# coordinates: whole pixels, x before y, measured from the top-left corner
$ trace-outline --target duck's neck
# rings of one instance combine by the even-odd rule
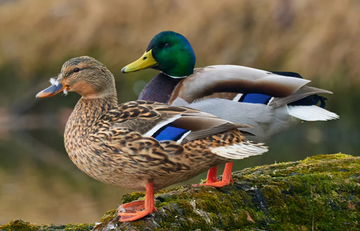
[[[118,105],[117,96],[115,95],[109,97],[88,99],[82,98],[79,100],[70,116],[66,125],[64,136],[65,136],[65,145],[68,141],[75,142],[80,145],[85,140],[87,140],[89,132],[93,129],[93,125],[97,122],[99,117],[114,107]],[[76,145],[73,144],[69,146]]]
[[[92,118],[96,118],[101,115],[103,114],[112,108],[118,105],[117,95],[112,95],[114,96],[110,96],[99,98],[86,98],[82,97],[78,102],[76,105],[72,114],[76,113],[78,116],[83,115],[81,116],[87,120],[87,121],[91,119]]]
[[[140,94],[138,98],[140,100],[145,100],[159,102],[164,103],[168,103],[171,95],[174,89],[178,83],[184,79],[185,78],[172,78],[167,75],[163,73],[160,73],[154,77],[145,87]]]

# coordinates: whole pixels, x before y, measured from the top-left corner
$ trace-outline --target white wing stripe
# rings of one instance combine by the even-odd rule
[[[238,102],[243,94],[240,93],[238,94],[234,97],[232,101],[234,101]]]
[[[228,146],[216,147],[214,148],[210,147],[211,152],[222,157],[230,159],[242,159],[246,158],[250,156],[260,155],[268,151],[268,149],[266,146],[262,146],[262,144],[258,144],[247,141],[247,142],[243,143],[239,143]]]
[[[154,126],[153,128],[146,132],[143,136],[147,137],[151,137],[154,134],[160,129],[165,126],[180,118],[181,117],[181,113],[180,115],[176,115],[164,121],[162,121]]]
[[[184,134],[180,139],[176,141],[177,143],[181,144],[182,142],[186,137],[186,136],[190,134],[191,130],[190,130]]]
[[[290,115],[304,121],[325,121],[330,120],[339,119],[339,115],[336,114],[320,107],[313,105],[311,106],[288,106],[288,111]]]

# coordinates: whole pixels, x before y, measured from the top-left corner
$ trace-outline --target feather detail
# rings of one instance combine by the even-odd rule
[[[324,93],[325,94],[332,94],[332,92],[330,91],[314,87],[306,86],[304,86],[294,93],[286,97],[280,98],[274,98],[269,105],[269,106],[276,107],[280,107],[291,103],[304,98],[312,95]]]
[[[174,103],[179,106],[181,105],[193,108],[213,114],[230,121],[234,123],[246,124],[252,126],[251,128],[242,128],[239,130],[248,132],[254,135],[244,134],[248,139],[257,142],[263,142],[274,135],[284,131],[297,124],[301,121],[296,117],[289,115],[288,106],[274,107],[262,104],[257,104],[238,102],[222,99],[209,99],[190,104],[178,97]],[[306,111],[306,107],[312,107],[310,106],[302,106]]]
[[[56,86],[57,86],[61,83],[56,79],[54,78],[50,78],[49,82],[53,85]]]
[[[191,132],[191,130],[188,131],[182,135],[180,139],[179,138],[176,142],[180,144],[184,142],[183,141]]]
[[[192,131],[186,138],[185,136],[184,142],[188,142],[194,140],[199,139],[210,136],[216,134],[221,133],[228,130],[233,129],[239,127],[234,124],[230,123],[223,123],[223,124],[213,127],[207,129],[203,129],[196,131]],[[242,127],[242,125],[239,126]]]
[[[192,131],[190,130],[171,126],[171,124],[169,125],[163,126],[162,128],[155,132],[156,133],[152,136],[157,140],[159,141],[170,140],[178,142],[176,143],[181,143],[186,136]]]
[[[290,115],[304,121],[325,121],[330,120],[339,119],[339,115],[322,108],[315,105],[311,105],[313,106],[288,106],[288,111]]]
[[[240,93],[236,95],[232,100],[233,101],[238,102],[242,96],[244,94]]]
[[[210,147],[211,152],[215,153],[215,154],[225,158],[232,159],[243,159],[251,156],[260,155],[268,151],[268,148],[261,143],[256,144],[252,142],[248,141],[247,142],[239,143],[227,146],[218,147],[212,148],[214,147]]]
[[[251,93],[247,94],[244,94],[239,100],[239,102],[252,103],[263,104],[267,105],[273,97],[267,95],[256,93]]]
[[[284,97],[289,95],[298,90],[311,81],[299,78],[292,78],[275,74],[267,71],[242,66],[232,65],[215,65],[202,68],[195,69],[193,74],[179,83],[175,88],[169,101],[170,105],[176,98],[180,97],[188,102],[192,102],[197,99],[210,95],[216,92],[260,93],[278,97]]]
[[[160,103],[141,101],[131,101],[118,106],[118,109],[114,111],[115,119],[115,124],[111,127],[126,126],[141,133],[145,137],[153,137],[159,141],[167,140],[165,136],[168,136],[168,140],[184,143],[197,139],[199,139],[229,130],[239,128],[247,128],[250,126],[239,124],[235,124],[210,114],[193,109],[183,107],[171,106]],[[179,129],[184,131],[183,135],[179,134],[166,134],[161,132],[169,127],[173,127],[175,129]],[[190,131],[185,133],[185,130]],[[120,110],[122,113],[118,114]],[[150,105],[147,108],[146,105]]]
[[[142,135],[146,137],[150,137],[154,135],[158,130],[167,125],[180,118],[182,116],[180,115],[176,115],[164,121],[162,121],[157,124],[152,128],[144,134]]]
[[[164,103],[168,103],[171,94],[175,87],[182,79],[177,79],[171,78],[163,73],[160,73],[157,75],[151,80],[147,83],[145,87],[141,92],[139,96],[138,100],[146,100]]]

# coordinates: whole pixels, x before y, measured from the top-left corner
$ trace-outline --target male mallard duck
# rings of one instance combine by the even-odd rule
[[[218,116],[231,122],[250,125],[252,128],[242,129],[249,132],[249,139],[258,142],[262,142],[274,135],[287,129],[301,121],[325,121],[339,118],[337,114],[323,109],[325,105],[325,98],[317,95],[319,93],[332,93],[326,90],[308,86],[304,86],[311,81],[302,78],[299,74],[291,72],[271,72],[242,66],[230,65],[217,65],[194,69],[195,63],[195,54],[188,40],[183,36],[174,32],[166,31],[158,34],[152,39],[145,52],[139,59],[123,68],[121,72],[126,73],[148,68],[156,69],[162,71],[148,83],[140,94],[139,99],[156,101],[178,106],[185,106],[197,109]],[[216,167],[209,172],[208,181],[216,181]],[[316,106],[320,102],[320,107]]]
[[[76,92],[83,96],[76,105],[66,125],[64,136],[66,150],[70,158],[79,169],[95,179],[109,184],[135,190],[146,190],[145,201],[134,201],[121,206],[120,221],[131,221],[139,219],[155,211],[154,202],[154,190],[158,190],[167,186],[187,180],[212,167],[233,160],[261,154],[267,151],[267,147],[247,141],[238,129],[242,125],[237,125],[204,112],[188,108],[171,106],[161,103],[142,101],[133,101],[118,105],[114,78],[111,72],[100,62],[90,57],[85,56],[71,59],[65,62],[57,79],[52,79],[50,87],[38,93],[36,97],[40,98],[52,96],[61,92]],[[231,168],[229,168],[223,180],[228,183],[231,179]]]

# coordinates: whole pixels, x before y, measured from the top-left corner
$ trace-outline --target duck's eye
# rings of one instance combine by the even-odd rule
[[[168,42],[164,44],[164,47],[167,48],[171,46],[170,43],[168,43]]]
[[[81,70],[78,68],[74,68],[73,72],[79,72]]]

